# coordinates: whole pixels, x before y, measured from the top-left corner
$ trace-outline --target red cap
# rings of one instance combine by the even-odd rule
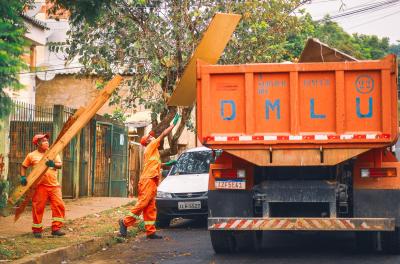
[[[34,145],[38,145],[38,142],[39,140],[44,138],[49,139],[49,135],[47,134],[38,134],[34,136],[32,142]]]
[[[147,142],[148,138],[152,135],[149,134],[144,136],[143,136],[140,141],[140,143],[142,146],[146,146],[147,144]]]

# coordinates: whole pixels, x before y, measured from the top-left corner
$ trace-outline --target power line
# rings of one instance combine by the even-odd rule
[[[361,26],[377,21],[393,15],[400,13],[400,10],[397,11],[386,15],[385,15],[381,17],[379,17],[375,19],[367,21],[363,23],[361,23],[357,25],[349,27],[348,29],[351,29]]]
[[[362,14],[369,13],[385,9],[389,7],[391,7],[395,6],[400,3],[400,0],[387,0],[385,1],[381,1],[368,4],[359,5],[348,9],[348,11],[341,13],[339,13],[330,17],[329,16],[329,20],[336,20],[349,17],[350,16],[358,15]],[[323,21],[325,19],[318,19],[320,20],[316,20],[319,22]]]
[[[397,3],[391,3],[387,5],[382,6],[378,6],[373,8],[368,9],[359,11],[357,10],[347,14],[342,15],[338,15],[334,17],[330,18],[333,20],[347,19],[348,18],[351,16],[356,16],[368,14],[374,12],[383,10],[388,8],[392,8],[398,6],[399,3],[400,5],[400,2],[395,2]]]

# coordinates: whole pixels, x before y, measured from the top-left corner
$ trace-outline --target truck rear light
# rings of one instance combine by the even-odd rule
[[[214,169],[213,171],[212,169],[212,174],[214,177],[215,178],[234,179],[239,178],[245,178],[246,176],[246,171],[243,169]]]
[[[397,173],[396,168],[362,168],[361,171],[361,176],[362,178],[373,177],[393,177],[397,176]]]

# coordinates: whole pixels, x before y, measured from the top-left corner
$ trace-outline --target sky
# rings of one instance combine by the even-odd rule
[[[370,4],[379,4],[379,3],[391,1],[391,5],[386,7],[382,5],[380,10],[368,11],[364,13],[341,18],[334,21],[344,28],[345,31],[349,33],[358,33],[370,35],[376,35],[380,37],[389,37],[391,44],[398,44],[397,40],[400,40],[400,0],[378,0],[374,1],[370,0],[312,0],[311,4],[307,4],[305,8],[312,16],[314,20],[321,19],[327,14],[331,16],[350,11],[354,8],[358,9],[367,7]],[[345,3],[344,10],[340,10],[343,2]]]

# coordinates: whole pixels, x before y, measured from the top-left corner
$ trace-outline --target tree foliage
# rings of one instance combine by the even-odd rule
[[[167,100],[174,89],[176,82],[182,75],[185,65],[199,42],[203,32],[216,12],[231,12],[241,14],[242,19],[220,60],[222,64],[292,61],[300,56],[306,40],[310,37],[314,37],[340,50],[360,59],[378,59],[389,52],[389,39],[357,34],[351,35],[344,31],[337,23],[330,21],[328,17],[321,22],[313,21],[312,17],[300,9],[308,0],[263,0],[241,1],[206,0],[202,1],[184,0],[159,1],[153,0],[83,0],[79,1],[53,0],[56,8],[68,8],[71,12],[71,29],[67,43],[63,46],[71,59],[77,57],[84,66],[83,74],[95,73],[106,79],[119,71],[133,74],[129,82],[130,94],[123,98],[115,97],[113,101],[123,109],[136,108],[141,104],[152,111],[152,120],[153,130],[158,134],[168,125],[176,111],[181,111],[183,119],[174,135],[168,138],[171,148],[164,151],[162,155],[174,155],[177,150],[177,141],[184,128],[185,124],[191,127],[190,114],[192,107],[179,109],[165,105]]]
[[[126,107],[136,108],[140,103],[152,111],[153,130],[158,134],[169,124],[177,110],[182,113],[182,120],[173,136],[168,137],[170,148],[161,155],[174,155],[177,151],[177,141],[186,124],[191,124],[190,119],[191,107],[179,109],[167,106],[166,102],[190,57],[201,38],[203,32],[216,12],[231,12],[242,14],[242,19],[220,61],[227,63],[275,62],[284,60],[289,54],[286,48],[288,36],[297,34],[302,27],[300,18],[292,12],[307,1],[296,0],[246,1],[228,1],[214,0],[197,1],[193,0],[149,1],[130,0],[107,1],[103,0],[79,1],[57,0],[55,8],[68,8],[71,12],[71,28],[68,41],[64,47],[70,58],[78,57],[84,66],[84,74],[95,73],[107,79],[120,70],[133,74],[130,83],[130,94],[120,102]]]
[[[21,14],[25,5],[30,1],[16,0],[0,0],[0,120],[10,113],[11,105],[11,100],[5,92],[5,88],[12,89],[17,89],[21,88],[18,78],[18,73],[27,67],[23,61],[22,62],[21,56],[24,52],[24,47],[26,46],[26,42],[24,38],[25,28],[20,14]]]
[[[389,49],[389,52],[394,54],[397,55],[397,58],[400,58],[400,41],[399,39],[398,44],[391,45]],[[400,82],[400,64],[398,64],[398,79]],[[400,83],[398,83],[399,88],[398,89],[400,92]]]

